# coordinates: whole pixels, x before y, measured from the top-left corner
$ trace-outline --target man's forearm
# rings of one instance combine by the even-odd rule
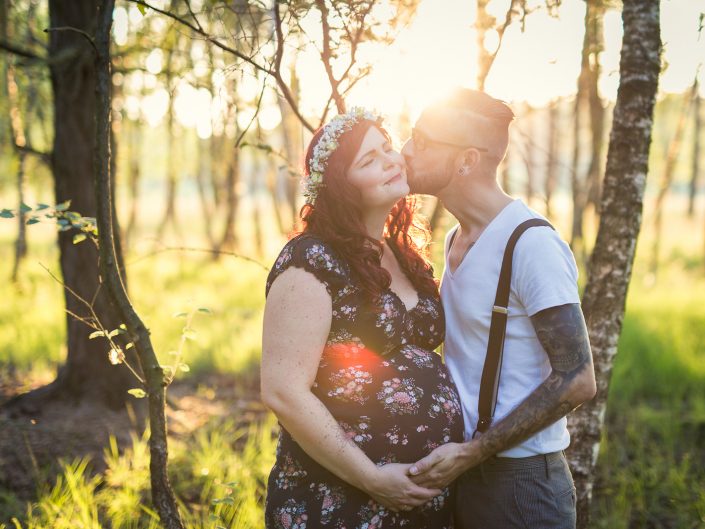
[[[573,373],[552,372],[546,380],[504,419],[494,425],[478,439],[482,460],[513,447],[562,418],[580,404],[571,402],[569,389],[572,382],[583,368]]]
[[[594,371],[587,332],[581,309],[578,304],[570,304],[544,310],[531,317],[538,338],[547,354],[553,370],[546,380],[506,417],[483,434],[479,440],[482,459],[513,447],[552,424],[594,395]]]

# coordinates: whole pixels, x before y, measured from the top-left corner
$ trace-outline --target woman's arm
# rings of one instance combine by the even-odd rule
[[[308,455],[337,476],[367,493],[379,502],[395,510],[421,505],[442,491],[417,486],[405,474],[409,465],[393,464],[377,467],[354,442],[349,439],[325,406],[311,391],[332,321],[332,302],[325,286],[310,273],[300,268],[289,268],[275,280],[269,291],[264,314],[261,378],[261,394],[263,402],[274,412],[281,423]]]

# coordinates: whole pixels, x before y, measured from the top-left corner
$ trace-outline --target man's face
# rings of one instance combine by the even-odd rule
[[[407,168],[407,178],[411,193],[436,195],[449,184],[452,177],[451,161],[457,149],[443,143],[444,139],[440,138],[432,123],[422,115],[415,125],[412,136],[405,144],[402,149],[402,155],[406,158]]]

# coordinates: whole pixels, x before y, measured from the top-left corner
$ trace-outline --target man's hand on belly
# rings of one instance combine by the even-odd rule
[[[447,443],[436,448],[428,455],[411,466],[408,471],[411,478],[417,485],[429,488],[443,488],[449,485],[461,474],[466,470],[478,464],[481,460],[481,453],[477,441],[470,441],[465,443]]]

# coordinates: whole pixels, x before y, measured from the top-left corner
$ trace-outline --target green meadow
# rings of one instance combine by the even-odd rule
[[[652,236],[648,215],[639,245],[618,354],[615,361],[593,503],[595,528],[705,528],[705,292],[704,225],[697,214],[693,221],[685,218],[683,202],[676,200],[669,205],[658,275],[654,278],[648,267]],[[182,403],[190,391],[216,406],[224,392],[229,395],[220,412],[209,415],[194,428],[182,427],[170,440],[170,474],[188,528],[261,528],[266,479],[274,458],[277,431],[275,419],[256,403],[262,315],[266,270],[256,264],[227,255],[215,261],[207,254],[191,251],[157,252],[142,240],[127,256],[130,293],[136,307],[152,331],[152,338],[163,362],[168,363],[168,352],[177,347],[183,322],[172,314],[196,307],[209,307],[211,315],[198,314],[193,323],[197,338],[188,343],[184,358],[190,370],[179,374],[174,391]],[[14,491],[0,489],[0,528],[86,528],[143,529],[159,527],[149,501],[148,449],[145,436],[132,433],[128,442],[109,441],[97,465],[96,456],[61,460],[53,469],[38,468],[34,497],[28,500]],[[17,286],[4,279],[0,284],[0,380],[11,380],[17,392],[49,381],[65,354],[62,288],[43,267],[59,274],[52,226],[40,226],[30,232],[30,253]],[[9,278],[12,259],[12,233],[6,223],[0,232],[0,277]],[[268,266],[283,238],[269,233],[266,256],[257,258]],[[246,235],[242,242],[244,255],[253,255]],[[194,240],[183,245],[199,246]]]

